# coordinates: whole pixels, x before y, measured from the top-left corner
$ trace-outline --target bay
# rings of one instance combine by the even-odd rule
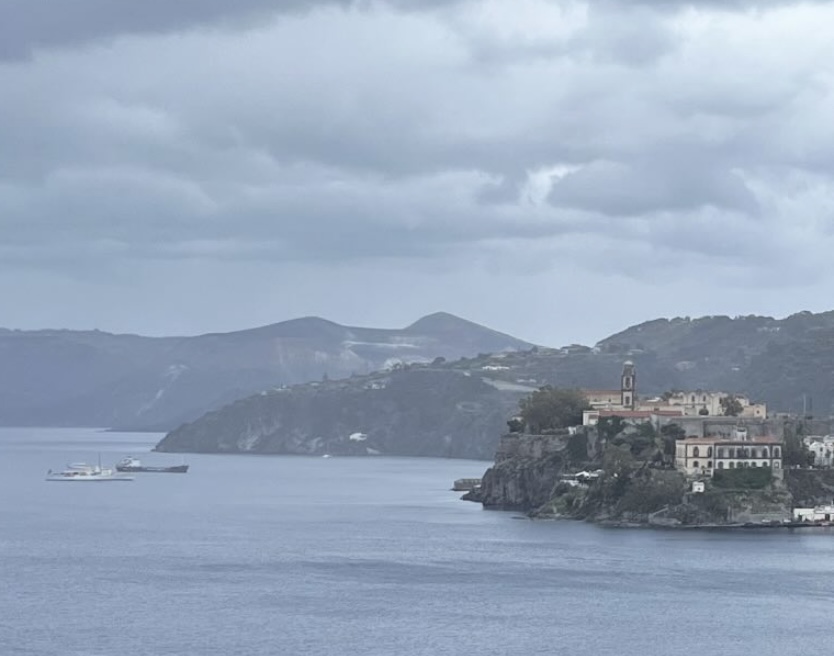
[[[489,463],[457,460],[389,458],[327,458],[190,455],[188,475],[137,474],[135,482],[106,485],[67,485],[44,481],[46,470],[79,461],[112,463],[126,454],[137,455],[150,464],[180,463],[180,455],[147,453],[161,435],[109,433],[94,429],[20,429],[0,428],[0,654],[43,656],[234,654],[386,655],[591,653],[627,655],[712,653],[777,655],[818,653],[826,646],[834,591],[834,534],[827,532],[687,532],[605,529],[578,522],[533,522],[510,513],[484,511],[448,489],[455,478],[480,476]]]

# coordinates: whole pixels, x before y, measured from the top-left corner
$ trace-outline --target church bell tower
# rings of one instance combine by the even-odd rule
[[[631,361],[625,361],[621,378],[621,404],[623,408],[631,410],[635,409],[636,385],[636,375],[634,363]]]

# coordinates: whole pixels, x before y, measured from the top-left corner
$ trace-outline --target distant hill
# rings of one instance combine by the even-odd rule
[[[302,318],[244,331],[188,337],[155,338],[90,331],[51,330],[27,331],[0,329],[0,425],[106,426],[133,429],[167,430],[235,400],[266,389],[329,378],[339,379],[410,363],[430,362],[437,358],[455,359],[464,356],[532,348],[528,343],[445,313],[437,313],[423,318],[402,330],[349,327],[315,317]]]
[[[812,412],[818,416],[829,416],[834,404],[834,312],[820,314],[802,313],[779,320],[759,316],[658,319],[634,326],[590,346],[574,345],[560,349],[539,348],[430,364],[414,364],[396,372],[322,384],[306,385],[244,399],[171,432],[158,447],[168,451],[385,454],[490,457],[519,398],[545,384],[576,387],[617,387],[624,359],[636,362],[638,394],[657,394],[670,389],[709,389],[744,393],[768,403],[770,411]],[[425,380],[434,380],[443,393],[435,395],[414,392],[425,388]],[[438,327],[447,325],[445,316],[428,322]],[[367,436],[365,440],[349,439],[354,432]],[[480,408],[467,415],[467,408]]]

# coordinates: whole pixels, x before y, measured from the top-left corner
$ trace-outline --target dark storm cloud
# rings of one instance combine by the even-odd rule
[[[173,32],[198,27],[213,27],[240,28],[276,15],[310,11],[322,7],[353,7],[366,8],[384,4],[395,10],[408,11],[442,9],[461,4],[463,0],[383,0],[375,3],[370,0],[64,0],[58,3],[48,0],[0,0],[0,60],[30,56],[34,48],[75,46],[92,41],[106,40],[120,35]],[[701,7],[733,10],[754,6],[766,7],[790,4],[787,0],[594,0],[590,5],[602,7],[607,11],[621,11],[636,7],[645,7],[665,11],[675,10],[680,7]],[[632,43],[631,53],[638,56],[641,51],[655,48],[650,39]]]
[[[374,4],[373,0],[63,0],[56,2],[49,0],[0,0],[0,59],[28,57],[35,48],[76,46],[92,41],[105,40],[122,35],[153,33],[167,33],[203,27],[242,28],[264,21],[275,15],[296,14],[329,7],[350,7],[365,8]],[[457,0],[390,0],[389,4],[394,8],[405,10],[431,9],[454,4]]]
[[[237,25],[272,13],[304,11],[315,5],[349,4],[349,0],[233,0],[65,0],[56,2],[49,0],[0,0],[0,59],[28,56],[36,47],[71,46],[125,34],[172,32],[197,26],[218,25]]]
[[[17,50],[92,42],[84,48],[44,48],[32,59],[0,64],[0,84],[11,100],[0,104],[0,265],[70,270],[124,260],[358,262],[376,259],[474,261],[515,259],[535,245],[543,249],[536,266],[557,266],[573,254],[607,247],[611,242],[645,256],[644,250],[674,250],[683,259],[763,266],[751,253],[778,256],[790,225],[798,245],[815,244],[815,222],[830,200],[830,59],[827,39],[815,38],[805,28],[834,16],[830,10],[800,4],[788,21],[785,16],[725,14],[701,4],[706,15],[694,18],[651,8],[657,3],[356,2],[356,10],[342,11],[351,2],[136,3],[132,13],[113,10],[111,3],[63,3],[53,17],[39,1],[14,5],[19,32],[0,20],[3,39]],[[717,247],[697,226],[708,226],[707,235],[724,225],[727,249]],[[777,55],[769,48],[777,34],[787,47]],[[645,257],[645,277],[658,258]],[[13,4],[0,0],[8,19]]]

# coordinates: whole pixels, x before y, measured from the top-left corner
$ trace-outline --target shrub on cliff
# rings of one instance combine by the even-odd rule
[[[713,477],[712,482],[715,487],[726,489],[763,489],[770,485],[772,478],[772,471],[768,468],[752,468],[728,469],[715,470]]]

